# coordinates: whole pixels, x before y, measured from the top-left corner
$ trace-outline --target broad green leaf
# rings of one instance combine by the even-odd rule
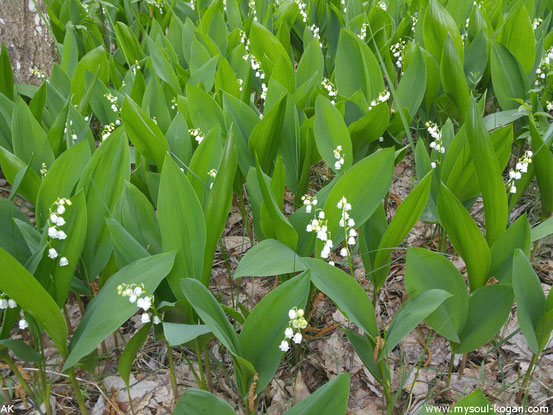
[[[37,196],[36,207],[36,214],[37,228],[42,229],[49,216],[49,210],[57,198],[69,198],[77,182],[79,181],[81,174],[89,159],[91,154],[90,147],[88,142],[83,141],[71,147],[63,153],[56,160],[49,169],[43,180]]]
[[[377,291],[382,287],[388,275],[390,264],[392,251],[399,245],[417,222],[425,207],[428,199],[432,182],[433,172],[432,169],[410,193],[404,201],[398,207],[395,215],[383,236],[380,242],[375,256],[373,268],[374,273],[371,279],[375,282]]]
[[[199,281],[191,278],[180,279],[180,285],[185,296],[201,319],[209,328],[221,343],[228,349],[230,353],[237,356],[241,356],[241,350],[239,340],[234,329],[228,320],[222,308],[211,292]]]
[[[137,61],[141,61],[144,57],[144,53],[135,35],[131,29],[121,21],[117,21],[114,29],[118,47],[130,68],[135,65]]]
[[[281,132],[283,127],[286,105],[286,98],[284,95],[268,112],[251,132],[248,142],[249,150],[254,160],[258,156],[261,168],[268,174],[272,174],[274,160],[277,155],[278,148],[280,147]]]
[[[249,276],[267,276],[288,274],[305,270],[306,268],[301,259],[294,251],[284,244],[274,239],[267,239],[260,242],[253,247],[242,257],[234,274],[234,278],[239,278]]]
[[[31,112],[29,108],[21,98],[18,98],[14,106],[12,118],[12,143],[15,155],[28,165],[30,163],[31,167],[35,173],[39,173],[44,162],[48,169],[54,161],[54,154],[46,135],[42,128]]]
[[[19,158],[7,150],[0,146],[0,166],[5,177],[10,184],[15,184],[18,173],[27,167],[27,164]],[[19,184],[18,192],[33,203],[35,202],[41,185],[41,178],[33,170],[27,169],[27,171]]]
[[[222,415],[234,415],[235,413],[233,408],[227,402],[207,391],[196,389],[186,389],[178,401],[173,412],[174,415],[209,415],[213,414]]]
[[[438,212],[440,220],[446,231],[452,244],[464,260],[467,267],[469,282],[471,290],[475,290],[485,284],[490,266],[491,259],[488,244],[473,219],[451,191],[442,183],[438,198]]]
[[[532,242],[534,242],[538,240],[546,237],[552,234],[553,234],[553,218],[549,218],[533,228],[531,232],[532,238],[531,237]]]
[[[177,299],[183,299],[183,294],[178,281],[182,278],[193,278],[200,279],[202,274],[203,257],[206,243],[206,226],[201,206],[192,187],[187,178],[170,156],[166,156],[162,171],[160,180],[157,212],[161,235],[162,247],[163,251],[177,250],[174,267],[167,277],[170,286]]]
[[[540,280],[527,259],[525,253],[518,249],[514,252],[513,263],[513,280],[512,282],[514,295],[517,303],[517,319],[524,335],[531,349],[536,355],[541,352],[539,344],[539,340],[536,335],[536,330],[538,323],[545,313],[545,306],[546,300]]]
[[[511,279],[513,262],[513,256],[516,250],[520,249],[524,252],[526,256],[530,256],[531,242],[531,228],[525,213],[514,222],[495,242],[490,248],[491,258],[491,263],[489,275],[497,278],[502,283],[510,283]]]
[[[109,235],[105,223],[105,217],[109,216],[124,187],[125,181],[130,179],[130,158],[128,140],[120,127],[110,135],[97,149],[84,169],[76,189],[83,189],[86,201],[88,218],[87,225],[87,235],[82,257],[90,282],[99,273],[108,260],[111,252],[111,245],[109,241]]]
[[[430,52],[435,59],[439,62],[448,36],[451,37],[455,48],[462,64],[464,61],[464,48],[462,39],[459,32],[457,24],[447,11],[443,7],[438,0],[430,0],[424,16],[423,27],[423,34],[425,49]]]
[[[321,260],[310,258],[303,258],[304,265],[311,271],[311,279],[313,283],[317,288],[331,299],[345,316],[363,330],[372,340],[379,335],[372,303],[364,290],[355,279],[341,270]]]
[[[73,104],[80,105],[83,98],[87,92],[85,81],[87,72],[93,74],[97,74],[99,80],[107,85],[109,80],[109,65],[104,46],[99,46],[96,48],[91,50],[83,57],[80,60],[71,79],[71,101]]]
[[[28,345],[22,340],[10,339],[2,339],[0,342],[0,355],[7,349],[13,352],[17,358],[23,361],[28,362],[37,362],[43,360],[42,354],[38,352]]]
[[[463,328],[467,319],[469,297],[466,284],[460,273],[451,262],[442,255],[426,249],[416,248],[408,248],[405,276],[406,288],[411,295],[418,295],[433,289],[440,289],[452,294],[432,313],[428,315],[425,320],[436,332],[453,342],[459,343],[459,334]]]
[[[182,90],[179,83],[179,80],[173,69],[173,65],[170,63],[157,45],[150,37],[151,36],[146,36],[147,40],[148,48],[152,61],[152,65],[156,75],[158,76],[168,84],[170,85],[173,90],[175,94],[181,93]]]
[[[249,36],[251,44],[251,49],[253,54],[259,61],[267,77],[270,77],[275,66],[281,58],[289,63],[289,69],[293,71],[288,54],[280,42],[272,33],[259,23],[254,21],[251,26]]]
[[[189,84],[186,86],[187,100],[191,119],[195,128],[199,128],[204,134],[208,132],[216,126],[220,127],[222,132],[224,129],[224,122],[222,110],[214,99],[208,94],[200,88],[199,88]]]
[[[169,145],[165,137],[162,132],[156,124],[148,115],[145,111],[128,96],[125,99],[121,108],[121,117],[129,138],[138,151],[143,154],[146,158],[155,162],[161,171],[165,157],[169,149]]]
[[[387,148],[370,155],[354,165],[338,180],[330,192],[324,206],[325,217],[328,221],[328,229],[335,245],[344,238],[343,228],[340,228],[339,223],[342,212],[336,206],[343,196],[353,208],[348,212],[358,226],[362,225],[373,213],[386,194],[392,181],[394,162],[394,151]]]
[[[314,129],[315,142],[319,153],[328,166],[338,174],[342,171],[346,171],[351,167],[353,159],[352,149],[352,145],[348,130],[343,120],[343,118],[333,104],[326,98],[322,95],[319,95],[316,100],[315,112]],[[344,163],[338,169],[334,164],[338,161],[333,152],[339,147],[341,147],[341,154],[343,154]]]
[[[283,415],[342,415],[346,413],[349,396],[349,389],[350,373],[345,373],[338,376],[318,389],[313,393],[286,411]]]
[[[366,367],[379,383],[383,382],[382,381],[382,374],[380,369],[377,364],[374,360],[374,346],[367,337],[359,334],[353,330],[342,329],[347,336],[349,341],[353,347],[355,351],[363,363]]]
[[[15,220],[20,220],[25,224],[31,226],[31,223],[28,218],[12,201],[5,198],[0,198],[0,235],[3,235],[0,239],[0,248],[4,249],[8,253],[21,263],[25,263],[31,254],[32,252],[27,245],[23,234],[14,221]]]
[[[117,267],[121,268],[139,259],[149,256],[149,253],[118,221],[112,218],[106,218],[107,227],[109,231],[114,252],[115,260]]]
[[[367,275],[374,280],[373,274],[374,270],[373,266],[375,258],[378,252],[378,247],[383,236],[386,232],[388,224],[383,204],[380,204],[368,220],[364,224],[359,227],[359,247],[360,253]]]
[[[511,285],[497,284],[483,286],[474,291],[471,295],[469,301],[469,309],[466,323],[460,335],[461,343],[454,349],[454,353],[461,354],[475,350],[483,345],[496,335],[503,325],[509,315],[513,302],[513,294]]]
[[[520,6],[509,13],[497,35],[497,41],[503,44],[518,60],[521,64],[526,74],[530,73],[534,65],[535,57],[535,45],[534,32],[531,21],[526,8],[522,3]]]
[[[89,304],[83,317],[73,336],[69,345],[70,352],[62,370],[66,370],[72,367],[92,351],[106,338],[119,327],[137,311],[137,306],[126,298],[118,294],[117,287],[122,284],[143,284],[146,291],[153,293],[161,281],[171,270],[175,257],[175,253],[165,253],[138,260],[126,266],[110,277],[99,292]]]
[[[13,95],[14,87],[14,81],[11,63],[9,57],[9,53],[6,46],[2,43],[1,47],[0,60],[0,92],[10,99],[12,99]]]
[[[223,153],[223,157],[212,188],[210,191],[205,210],[206,234],[206,242],[203,261],[202,282],[208,287],[211,274],[212,265],[217,243],[220,238],[226,224],[227,218],[232,205],[233,189],[233,185],[237,167],[237,152],[234,135],[231,132],[227,138]]]
[[[551,332],[553,331],[553,308],[545,313],[545,315],[541,318],[536,327],[535,331],[538,342],[539,352],[541,353],[545,348],[548,344],[551,336]]]
[[[396,97],[398,101],[399,108],[407,107],[412,120],[418,110],[425,94],[427,77],[426,70],[425,61],[418,46],[415,47],[414,55],[406,69],[396,90]]]
[[[242,327],[239,339],[243,357],[252,363],[259,377],[255,393],[261,392],[267,385],[274,375],[282,359],[283,352],[278,348],[284,337],[284,332],[289,323],[288,311],[293,308],[304,309],[307,301],[310,284],[309,272],[308,271],[287,281],[273,290],[262,299],[251,312]],[[272,316],[271,321],[266,320],[268,315]]]
[[[507,196],[505,190],[505,185],[502,178],[500,169],[491,140],[484,126],[483,121],[475,100],[471,97],[466,116],[466,133],[470,149],[483,197],[486,226],[486,238],[490,247],[505,230],[507,224],[508,216]]]
[[[60,310],[54,300],[33,276],[16,260],[4,250],[0,248],[0,290],[5,293],[17,303],[22,309],[29,313],[46,332],[55,344],[64,359],[67,355],[67,326]]]
[[[192,324],[194,325],[167,322],[163,322],[163,332],[166,339],[170,346],[178,346],[189,342],[205,334],[212,333],[208,326],[200,324]]]
[[[463,68],[462,60],[455,47],[452,38],[448,36],[445,42],[441,58],[440,70],[441,78],[444,90],[455,104],[460,119],[464,122],[469,102],[469,92]]]
[[[549,148],[545,143],[536,127],[535,123],[532,117],[529,117],[529,127],[531,139],[532,149],[534,153],[532,159],[534,165],[536,177],[539,185],[542,207],[542,218],[549,218],[553,213],[553,157]]]
[[[455,404],[451,409],[454,412],[460,411],[459,412],[469,413],[475,412],[479,410],[484,413],[491,414],[495,415],[495,411],[493,411],[492,406],[486,398],[480,389],[477,390],[462,398],[458,401]],[[480,409],[483,409],[486,408],[485,411]]]
[[[130,372],[131,374],[132,365],[136,357],[137,352],[141,349],[148,337],[151,327],[151,323],[145,325],[136,332],[127,343],[119,359],[118,366],[118,372],[128,388],[129,388]]]
[[[385,346],[390,353],[396,345],[397,346],[406,335],[413,330],[425,319],[439,307],[444,301],[452,296],[452,294],[440,289],[431,289],[412,297],[403,304],[394,316],[386,334],[386,341]]]
[[[504,46],[498,42],[493,42],[491,50],[491,73],[492,81],[495,93],[502,110],[510,110],[519,108],[519,104],[511,99],[515,98],[525,99],[529,88],[527,76],[522,66],[515,56]]]
[[[313,38],[307,45],[300,59],[296,73],[296,89],[308,82],[312,76],[315,76],[314,85],[320,85],[322,81],[324,70],[324,59],[319,42],[316,38]]]

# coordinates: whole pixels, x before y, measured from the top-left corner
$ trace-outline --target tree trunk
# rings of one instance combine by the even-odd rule
[[[54,41],[47,25],[43,18],[47,18],[44,0],[0,0],[0,42],[7,47],[12,65],[15,83],[26,83],[39,84],[41,79],[32,73],[33,68],[49,75],[54,62],[58,59]],[[37,11],[37,4],[42,12]]]

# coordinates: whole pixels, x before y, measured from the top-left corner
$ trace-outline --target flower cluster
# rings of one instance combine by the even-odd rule
[[[171,109],[173,109],[173,110],[177,108],[178,102],[176,97],[173,97],[171,101]]]
[[[430,143],[430,147],[440,153],[445,153],[445,148],[442,142],[442,133],[439,128],[435,123],[429,121],[425,123],[428,132],[434,140]]]
[[[307,19],[306,4],[304,1],[300,0],[295,0],[295,2],[298,8],[303,21],[305,24],[307,21]]]
[[[306,207],[306,211],[307,213],[311,213],[312,212],[312,208],[313,206],[317,206],[318,201],[316,197],[312,196],[310,196],[306,194],[301,197],[301,199]]]
[[[339,226],[343,228],[345,233],[347,246],[355,245],[356,241],[357,233],[355,229],[354,230],[355,223],[354,219],[350,217],[348,212],[352,209],[351,204],[347,202],[347,200],[344,195],[337,204],[337,208],[341,210],[341,218],[339,222]],[[340,255],[343,257],[348,257],[348,249],[344,246],[340,251]]]
[[[70,134],[70,137],[73,142],[75,142],[78,138],[78,137],[73,127],[73,121],[69,119],[68,123],[66,123],[64,130],[64,134]],[[88,121],[88,117],[89,116],[85,117],[85,121],[89,122]]]
[[[338,93],[334,84],[327,78],[323,78],[321,86],[326,90],[328,95],[331,99],[331,103],[335,105],[335,98],[337,97]]]
[[[30,71],[31,75],[34,76],[35,76],[40,79],[43,80],[47,78],[47,74],[43,71],[40,70],[36,68],[31,68]]]
[[[320,36],[320,28],[314,24],[313,23],[310,27],[310,31],[312,32],[313,37],[317,39],[321,48],[323,47]]]
[[[202,131],[198,128],[194,128],[196,129],[189,129],[188,131],[190,135],[194,137],[198,144],[202,144],[200,143],[204,140],[205,136]]]
[[[387,6],[385,2],[381,1],[380,1],[377,6],[383,10],[385,11],[387,10]]]
[[[289,338],[296,344],[300,344],[303,338],[301,331],[307,327],[307,322],[304,316],[304,310],[295,308],[289,310],[288,316],[290,320],[289,321],[288,326],[285,331],[285,339],[280,342],[279,348],[281,351],[286,352],[289,350]]]
[[[547,101],[546,104],[546,108],[548,112],[549,112],[553,111],[553,102],[549,101]]]
[[[254,21],[258,21],[255,5],[255,0],[249,0],[248,3],[248,7],[250,11],[250,15],[251,13],[253,15],[253,19]]]
[[[374,107],[379,104],[384,102],[388,101],[390,97],[390,92],[387,90],[383,90],[385,91],[380,92],[377,98],[372,100],[369,106],[369,111]]]
[[[536,70],[536,74],[537,78],[534,85],[538,86],[540,82],[540,80],[545,80],[546,76],[546,74],[550,72],[549,71],[551,66],[551,62],[553,61],[553,47],[547,51],[547,52],[545,56],[541,61],[537,69]]]
[[[112,123],[105,125],[101,131],[100,135],[101,135],[102,142],[106,140],[111,134],[115,129],[116,127],[117,126],[121,124],[121,122],[118,118],[115,123]]]
[[[139,71],[141,68],[140,64],[139,64],[138,60],[135,60],[135,64],[132,67],[132,71],[135,76],[138,69]]]
[[[336,160],[334,167],[335,170],[340,170],[344,163],[344,155],[341,144],[340,146],[339,144],[333,151],[334,157]]]
[[[41,166],[40,173],[42,178],[44,178],[46,175],[48,171],[46,164],[46,163],[43,162]]]
[[[246,61],[250,61],[250,65],[254,73],[255,77],[261,80],[265,80],[265,75],[261,67],[261,65],[254,55],[250,52],[250,43],[244,31],[240,30],[241,42],[244,46],[246,53],[242,58]],[[263,81],[261,85],[262,91],[261,98],[265,101],[267,90],[267,86]],[[242,90],[242,83],[238,82],[240,83],[240,90]],[[254,16],[254,20],[256,19]]]
[[[418,22],[418,18],[416,14],[412,16],[411,15],[412,21],[411,33],[412,32],[414,34],[416,30],[416,26]]]
[[[208,176],[212,178],[213,180],[213,181],[210,185],[210,189],[213,187],[213,183],[217,175],[217,171],[216,169],[212,169],[208,171]]]
[[[509,172],[509,179],[507,184],[509,188],[510,193],[517,193],[516,184],[517,180],[521,179],[523,173],[526,173],[528,168],[528,164],[532,163],[532,159],[533,153],[532,151],[528,150],[523,155],[516,164],[515,169],[511,169]]]
[[[0,310],[10,309],[14,309],[17,308],[17,304],[13,299],[6,297],[8,296],[4,293],[0,293]],[[24,330],[28,327],[28,323],[24,317],[24,316],[21,309],[20,314],[20,319],[18,323],[18,326],[20,330]]]
[[[242,92],[243,84],[243,79],[239,78],[237,80],[239,87],[240,92]]]
[[[341,7],[343,8],[343,12],[346,13],[347,11],[346,2],[345,0],[341,0]]]
[[[129,298],[129,301],[134,304],[135,303],[138,308],[143,310],[141,318],[141,322],[145,324],[151,322],[151,316],[148,310],[152,309],[154,315],[153,320],[153,324],[160,324],[161,320],[158,315],[157,311],[153,305],[154,300],[153,295],[150,295],[145,289],[143,284],[120,284],[117,288],[118,295]]]
[[[58,198],[54,203],[50,210],[50,214],[48,222],[48,235],[51,240],[57,239],[64,240],[67,238],[67,234],[59,228],[63,227],[67,223],[63,217],[66,211],[66,207],[70,207],[72,204],[71,200],[64,198]],[[50,245],[48,252],[48,256],[50,259],[54,259],[58,258],[59,254],[55,248]],[[69,260],[63,256],[59,260],[59,266],[63,267],[69,265]]]
[[[104,94],[104,96],[111,104],[111,109],[112,111],[117,113],[119,110],[118,105],[117,107],[118,99],[118,98],[110,93],[106,94]]]
[[[367,35],[367,31],[368,25],[367,23],[363,23],[361,29],[360,34],[358,34],[358,37],[362,40],[366,40]]]
[[[533,20],[532,27],[534,31],[538,28],[538,27],[543,21],[543,19],[539,18],[537,18]]]
[[[390,46],[390,50],[393,56],[396,60],[396,65],[398,69],[402,69],[403,63],[403,57],[406,44],[404,40],[402,40]]]

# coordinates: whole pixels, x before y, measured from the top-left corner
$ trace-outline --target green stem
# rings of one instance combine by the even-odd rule
[[[78,404],[82,415],[87,415],[88,413],[87,409],[84,402],[83,396],[76,378],[74,371],[72,369],[67,372],[67,373],[71,383],[74,392],[77,398]]]
[[[213,392],[212,376],[211,371],[211,365],[209,355],[207,350],[206,349],[203,353],[204,360],[206,373],[207,387],[207,388],[209,392]]]
[[[524,394],[524,402],[526,402],[529,382],[532,374],[533,370],[538,358],[538,354],[534,354],[524,377],[522,387],[518,393],[517,397],[516,398],[516,402],[520,404],[522,400]]]
[[[446,388],[449,388],[450,386],[451,379],[454,365],[455,354],[453,352],[451,346],[450,347],[451,353],[451,357],[449,362],[447,379],[446,382]]]
[[[194,368],[192,363],[186,354],[187,353],[183,353],[184,358],[185,360],[188,364],[191,370],[196,382],[198,387],[201,389],[202,389],[202,385],[201,380],[198,375],[195,369]]]
[[[206,383],[203,366],[200,349],[198,340],[196,338],[195,342],[197,359],[199,367],[200,375],[201,379],[202,387],[201,389],[206,390]]]
[[[178,392],[176,379],[174,365],[171,346],[167,343],[167,353],[170,370],[170,374],[171,384],[175,402],[177,401],[178,397]]]
[[[390,409],[393,409],[392,395],[390,379],[388,375],[389,373],[386,367],[384,358],[377,363],[379,368],[382,376],[382,382],[383,392],[387,408],[387,412],[390,413]]]
[[[466,352],[463,356],[459,369],[458,376],[458,380],[461,380],[463,376],[464,371],[466,364],[467,358],[467,354]]]

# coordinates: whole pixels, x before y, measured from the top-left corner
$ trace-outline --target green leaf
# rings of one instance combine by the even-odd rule
[[[83,141],[65,151],[52,165],[43,180],[37,196],[36,205],[36,214],[37,228],[42,229],[49,217],[49,210],[57,198],[66,198],[70,197],[75,185],[79,180],[83,170],[90,158],[91,153],[89,142]]]
[[[241,356],[241,350],[239,340],[234,329],[228,320],[222,308],[211,292],[199,281],[194,279],[186,278],[179,281],[186,298],[190,303],[201,319],[209,328],[221,343],[228,349],[230,353],[236,356]]]
[[[147,40],[148,48],[152,61],[152,65],[156,75],[158,76],[168,84],[170,85],[173,90],[175,94],[181,93],[182,90],[179,83],[179,80],[173,69],[173,65],[169,62],[160,49],[156,44],[150,37],[151,36],[146,36]]]
[[[195,128],[200,128],[202,132],[206,133],[216,126],[220,127],[222,132],[224,129],[224,120],[222,110],[214,99],[208,94],[200,88],[187,84],[186,89],[189,113]]]
[[[27,167],[27,164],[10,152],[2,147],[0,147],[0,166],[5,177],[10,184],[15,184],[18,173]],[[32,170],[28,169],[24,176],[19,184],[18,192],[33,203],[35,202],[41,185],[41,178]]]
[[[502,110],[518,109],[519,104],[511,99],[515,98],[525,100],[529,88],[528,79],[521,64],[511,52],[500,43],[493,42],[491,54],[491,74],[493,86],[498,101]]]
[[[203,263],[202,282],[208,287],[211,274],[212,265],[217,243],[220,238],[226,224],[227,218],[232,205],[233,185],[237,167],[237,152],[234,135],[231,132],[228,137],[223,152],[223,157],[212,188],[210,191],[205,210],[206,232],[206,242]]]
[[[42,167],[42,163],[46,164],[48,169],[54,161],[54,154],[46,135],[38,122],[34,117],[29,108],[21,98],[18,98],[13,108],[12,121],[12,142],[14,150],[14,154],[27,164],[30,163],[31,167],[35,173],[39,173]]]
[[[415,47],[414,55],[406,69],[396,90],[396,96],[399,108],[407,107],[408,108],[411,119],[413,119],[420,106],[425,94],[427,77],[425,62],[419,47]]]
[[[376,290],[380,289],[383,285],[387,277],[390,266],[392,252],[402,241],[417,222],[425,207],[428,199],[432,182],[433,172],[432,169],[409,194],[405,200],[398,207],[395,215],[379,243],[375,258],[373,267],[374,273],[371,279],[375,282]]]
[[[303,400],[286,411],[283,415],[342,415],[346,413],[349,396],[349,391],[350,373],[345,373],[339,375],[331,381],[327,383]]]
[[[472,293],[469,300],[469,310],[466,323],[460,335],[461,342],[453,351],[457,354],[463,354],[475,350],[483,345],[496,335],[503,325],[509,315],[513,302],[513,294],[511,285],[497,284],[484,286],[479,288]]]
[[[467,112],[466,119],[466,133],[476,171],[483,197],[486,226],[486,239],[491,246],[506,229],[508,218],[508,211],[507,198],[499,164],[496,157],[492,143],[483,123],[482,117],[475,100],[471,98]]]
[[[314,130],[315,141],[319,153],[328,166],[338,174],[342,171],[346,171],[351,167],[353,159],[352,149],[352,145],[348,130],[342,116],[331,102],[321,94],[316,99],[315,111]],[[334,150],[341,146],[344,162],[340,169],[335,168],[336,157],[334,155]]]
[[[459,412],[470,413],[478,411],[489,414],[495,414],[495,411],[491,410],[492,406],[486,398],[480,389],[478,389],[473,392],[465,396],[455,403],[451,409],[454,412]]]
[[[536,330],[538,323],[545,313],[545,306],[546,300],[540,280],[525,255],[521,250],[517,249],[514,254],[513,263],[513,290],[517,305],[517,319],[524,335],[531,349],[536,355],[541,352],[538,339],[536,335]]]
[[[121,268],[139,259],[149,256],[149,252],[143,247],[140,244],[118,221],[112,218],[106,218],[106,223],[111,237],[111,241],[113,245],[115,260],[117,267]]]
[[[130,158],[128,140],[120,127],[112,133],[98,148],[94,153],[83,171],[82,175],[76,188],[83,189],[87,205],[87,235],[82,257],[89,279],[92,280],[101,270],[108,260],[111,253],[111,246],[109,242],[109,235],[105,222],[105,217],[109,217],[123,189],[125,181],[130,179]]]
[[[14,81],[11,63],[9,57],[9,53],[5,45],[2,43],[1,47],[0,58],[0,93],[4,94],[7,98],[12,99],[13,95],[14,87]]]
[[[280,209],[276,202],[275,197],[267,182],[266,178],[262,171],[257,158],[256,159],[256,167],[257,178],[263,199],[263,206],[265,206],[271,218],[273,218],[273,224],[276,238],[290,248],[295,250],[298,240],[298,235],[296,231],[289,222]]]
[[[262,299],[251,312],[242,327],[239,339],[243,357],[252,363],[258,374],[259,378],[255,393],[261,392],[267,385],[274,375],[282,359],[283,353],[278,347],[284,338],[284,332],[289,324],[288,310],[295,308],[304,309],[307,301],[310,284],[309,272],[305,272],[287,281],[273,290]],[[266,320],[268,315],[272,316],[271,321]]]
[[[43,360],[42,354],[38,352],[21,340],[9,339],[2,339],[0,342],[0,353],[7,349],[11,350],[15,355],[19,359],[26,362],[37,362]]]
[[[169,149],[169,145],[165,137],[162,132],[156,124],[148,115],[145,111],[128,96],[127,96],[123,102],[121,109],[121,117],[129,138],[138,151],[144,155],[148,159],[153,161],[158,167],[161,170],[166,155]]]
[[[475,222],[469,214],[451,191],[442,183],[438,198],[438,212],[440,221],[446,230],[452,244],[464,260],[467,267],[470,289],[474,290],[484,285],[486,281],[491,261],[490,252],[486,241]]]
[[[311,272],[311,279],[313,283],[317,288],[331,299],[345,316],[363,330],[372,340],[379,335],[375,317],[373,305],[364,290],[355,279],[339,269],[321,260],[310,258],[303,258],[303,262]]]
[[[529,117],[529,126],[532,148],[534,153],[532,159],[540,191],[542,206],[542,218],[549,218],[553,213],[553,158],[550,150],[544,141],[537,129],[534,121],[532,117]]]
[[[462,64],[464,60],[464,48],[462,39],[459,32],[457,24],[447,11],[437,0],[430,0],[424,16],[423,27],[423,34],[425,49],[429,51],[435,59],[439,62],[448,36],[451,37],[455,48]]]
[[[465,324],[467,316],[469,299],[466,284],[457,268],[448,260],[444,256],[426,249],[416,248],[408,248],[405,276],[406,287],[410,295],[418,295],[433,289],[440,289],[452,294],[432,313],[428,315],[425,320],[436,332],[449,340],[457,343],[460,341],[459,335]]]
[[[119,327],[137,311],[136,304],[132,303],[126,298],[119,295],[116,288],[121,284],[143,284],[146,291],[153,293],[161,281],[171,270],[175,257],[175,253],[164,253],[138,260],[124,267],[108,279],[98,294],[89,304],[83,317],[71,340],[69,347],[70,352],[62,370],[64,371],[72,367],[92,351],[106,338]]]
[[[26,225],[31,226],[31,223],[28,218],[12,201],[5,198],[0,198],[0,233],[2,236],[0,239],[0,247],[16,259],[21,263],[25,263],[31,254],[33,252],[27,246],[24,235],[14,222],[14,220],[19,220]]]
[[[162,247],[163,251],[176,250],[175,266],[167,278],[173,292],[178,299],[183,299],[179,278],[193,278],[200,279],[202,274],[203,258],[206,241],[206,226],[201,206],[191,185],[185,175],[170,156],[166,156],[162,171],[160,180],[157,212],[161,235]]]
[[[163,332],[166,339],[170,346],[178,346],[189,342],[205,334],[211,333],[211,329],[207,325],[197,324],[184,324],[167,322],[163,322]]]
[[[83,97],[86,97],[87,89],[85,82],[87,72],[93,74],[97,74],[99,80],[105,84],[108,84],[109,78],[109,65],[104,46],[99,46],[96,48],[91,50],[84,56],[80,60],[71,79],[71,101],[73,104],[80,105]],[[88,89],[89,93],[92,89]]]
[[[213,394],[207,391],[196,389],[187,389],[182,394],[177,403],[173,412],[174,415],[209,415],[213,414],[222,415],[234,415],[235,413],[233,409],[229,404]]]
[[[324,205],[325,216],[328,221],[328,230],[331,234],[335,245],[344,238],[344,231],[339,225],[342,210],[337,208],[338,202],[344,195],[353,208],[348,212],[358,226],[364,223],[372,214],[382,200],[388,190],[392,180],[394,161],[394,154],[393,149],[387,148],[372,154],[354,165],[339,179],[333,187]]]
[[[464,121],[469,103],[469,92],[464,72],[461,58],[455,47],[453,40],[448,36],[445,43],[441,58],[440,70],[441,78],[444,90],[455,104],[461,121]]]
[[[0,290],[5,293],[17,303],[20,307],[31,315],[35,320],[46,332],[55,344],[64,359],[67,355],[67,327],[60,310],[54,300],[40,284],[24,267],[5,251],[0,248]]]
[[[413,330],[425,319],[439,307],[444,301],[453,295],[441,289],[431,289],[412,297],[403,304],[394,316],[386,334],[386,339],[385,346],[390,353],[407,334]]]
[[[144,53],[137,38],[130,28],[121,21],[117,21],[115,25],[115,34],[118,46],[129,67],[132,67],[137,61],[141,61],[144,57]]]
[[[518,60],[521,64],[526,74],[530,73],[534,65],[535,59],[535,46],[536,42],[534,36],[534,32],[528,11],[524,5],[520,4],[518,8],[509,13],[497,36],[497,41],[504,45]]]
[[[531,233],[532,239],[531,237],[532,242],[534,242],[538,240],[546,237],[552,234],[553,234],[553,218],[549,218],[533,228],[532,227]]]
[[[520,249],[524,252],[526,256],[530,256],[531,242],[531,231],[529,223],[525,213],[512,224],[495,242],[490,248],[491,256],[491,263],[489,275],[497,278],[502,283],[510,283],[511,279],[513,262],[513,256],[516,250]]]
[[[274,239],[267,239],[260,242],[253,247],[242,257],[234,274],[234,278],[238,278],[250,276],[265,276],[282,275],[306,270],[306,268],[300,257],[294,251],[284,244]]]
[[[544,316],[541,318],[536,327],[535,331],[538,342],[539,349],[540,354],[545,348],[548,344],[550,339],[551,333],[553,330],[553,309],[546,312]]]
[[[353,330],[341,329],[344,331],[348,338],[355,351],[363,363],[374,377],[380,384],[382,381],[382,374],[380,369],[377,364],[374,360],[374,348],[369,339]]]
[[[142,348],[147,338],[151,327],[151,323],[149,323],[140,328],[131,338],[126,345],[123,352],[119,358],[118,367],[118,372],[128,388],[133,361],[135,360],[137,352]]]
[[[261,64],[263,70],[268,78],[270,77],[273,69],[281,59],[287,61],[289,64],[289,69],[293,71],[288,54],[280,42],[272,33],[259,23],[254,21],[251,26],[249,37],[251,44],[251,49],[253,54]]]

